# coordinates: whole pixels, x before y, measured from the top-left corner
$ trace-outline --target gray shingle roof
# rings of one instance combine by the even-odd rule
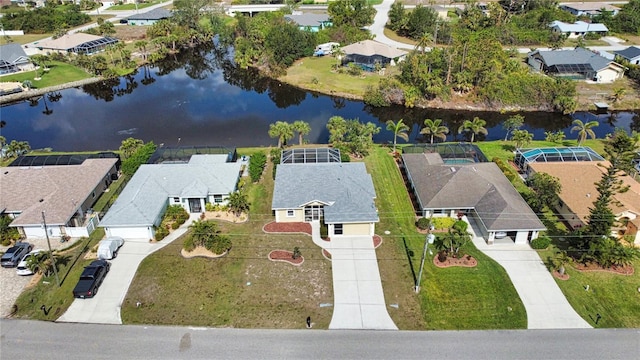
[[[227,194],[234,191],[239,175],[241,166],[241,162],[225,163],[226,155],[193,155],[189,163],[155,164],[144,164],[136,172],[99,225],[103,227],[152,226],[163,212],[170,197],[203,197],[216,194]]]
[[[607,67],[612,61],[586,49],[578,47],[572,50],[561,50],[539,51],[538,52],[547,67],[550,67],[554,65],[577,64],[589,64],[594,71],[598,71]]]
[[[425,158],[425,154],[403,154],[402,156],[408,173],[412,181],[421,206],[426,209],[459,209],[474,208],[476,212],[488,230],[493,231],[524,230],[541,230],[545,228],[538,218],[514,188],[495,163],[476,163],[471,165],[429,164]]]
[[[635,46],[631,46],[627,48],[622,50],[614,51],[614,53],[628,60],[631,60],[635,58],[640,57],[640,47]]]
[[[27,63],[29,62],[29,59],[21,45],[16,43],[13,43],[0,46],[0,60],[4,61],[10,64]]]
[[[150,11],[129,16],[127,19],[132,20],[159,20],[172,17],[174,13],[164,8],[157,8]]]
[[[272,209],[297,209],[310,202],[317,201],[327,204],[324,208],[324,218],[327,223],[373,222],[379,221],[374,200],[376,196],[371,176],[367,172],[364,163],[322,163],[320,164],[280,164],[277,168],[272,205]]]
[[[307,26],[311,27],[316,26],[320,26],[321,23],[330,21],[329,14],[318,14],[306,13],[308,14],[292,15],[286,15],[284,18],[294,22],[300,26]]]

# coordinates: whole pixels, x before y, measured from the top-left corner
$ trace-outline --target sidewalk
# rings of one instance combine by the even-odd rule
[[[192,222],[199,219],[199,214],[192,214],[189,220],[161,241],[156,243],[149,243],[147,239],[132,240],[128,239],[119,251],[117,257],[110,261],[111,267],[109,272],[94,298],[86,299],[76,299],[63,315],[55,321],[62,322],[93,323],[104,324],[122,324],[120,313],[121,307],[129,287],[142,260],[154,252],[166,246],[185,233]]]
[[[484,239],[476,235],[475,224],[470,223],[470,230],[473,236],[473,243],[482,252],[497,262],[505,269],[527,311],[528,329],[553,329],[592,328],[589,324],[576,313],[569,303],[535,250],[528,245],[501,244],[487,245]],[[465,216],[464,221],[469,222]]]

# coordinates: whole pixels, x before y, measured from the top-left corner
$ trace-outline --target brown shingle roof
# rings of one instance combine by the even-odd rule
[[[582,221],[586,223],[586,219],[593,204],[599,194],[598,193],[595,183],[599,181],[606,170],[610,163],[606,161],[598,162],[554,163],[531,163],[530,166],[533,171],[546,173],[559,179],[562,187],[559,197]],[[612,205],[612,211],[617,215],[625,211],[631,211],[640,215],[640,184],[628,176],[622,176],[624,184],[630,186],[627,192],[613,195],[618,203]]]
[[[49,166],[25,168],[15,167],[4,167],[0,176],[0,209],[4,209],[8,212],[22,212],[12,223],[13,226],[37,225],[42,222],[41,212],[45,211],[48,225],[63,225],[73,216],[77,208],[88,198],[118,160],[114,157],[105,159],[87,159],[80,165]]]

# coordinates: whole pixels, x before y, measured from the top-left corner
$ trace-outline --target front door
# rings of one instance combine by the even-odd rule
[[[201,200],[200,198],[189,198],[189,203],[190,213],[202,213]]]
[[[305,221],[308,222],[314,221],[321,220],[323,216],[323,208],[324,207],[315,205],[313,206],[309,206],[305,207]]]

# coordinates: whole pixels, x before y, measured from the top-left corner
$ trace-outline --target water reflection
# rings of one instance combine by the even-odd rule
[[[60,151],[117,149],[124,138],[131,136],[158,143],[174,144],[179,137],[183,145],[257,146],[275,145],[276,141],[267,136],[269,124],[279,120],[288,121],[303,120],[310,123],[313,131],[305,138],[311,143],[326,143],[329,135],[326,126],[328,119],[335,115],[350,119],[355,118],[376,123],[383,129],[373,140],[380,143],[392,142],[393,135],[386,130],[385,121],[403,119],[411,128],[410,141],[428,142],[428,138],[419,133],[425,119],[441,119],[450,130],[447,141],[462,141],[467,139],[464,134],[458,134],[458,129],[464,121],[478,117],[487,121],[488,136],[480,135],[479,140],[492,140],[504,138],[505,132],[501,123],[509,117],[510,113],[392,107],[384,108],[372,108],[360,102],[303,91],[267,78],[260,77],[256,71],[236,68],[227,49],[215,48],[212,44],[173,56],[155,67],[146,66],[127,76],[50,94],[32,102],[23,102],[3,107],[0,116],[3,126],[1,134],[8,139],[27,140],[33,148],[51,147]],[[571,116],[539,112],[525,113],[525,129],[533,133],[535,139],[544,139],[546,131],[564,131],[569,139],[576,139],[576,133],[570,134],[571,123],[575,117],[584,121],[597,120],[601,125],[593,129],[600,139],[613,131],[614,127],[640,130],[640,112],[624,112],[608,114],[577,113]]]

